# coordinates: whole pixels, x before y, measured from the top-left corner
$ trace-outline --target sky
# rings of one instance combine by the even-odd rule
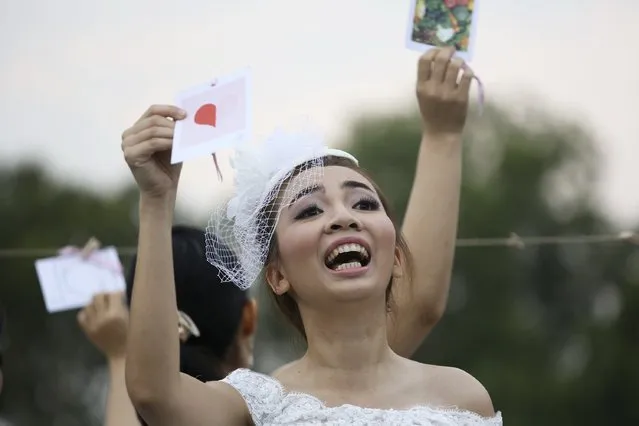
[[[391,111],[414,104],[415,69],[419,54],[403,47],[410,0],[327,0],[311,2],[288,0],[192,0],[185,2],[154,0],[91,2],[76,0],[1,0],[0,7],[0,164],[9,165],[31,158],[43,162],[58,178],[107,192],[133,182],[120,151],[121,135],[152,103],[171,103],[177,91],[248,66],[254,71],[255,138],[261,139],[277,126],[289,127],[310,122],[334,144],[344,137],[352,118],[368,111]],[[639,121],[635,102],[639,94],[639,51],[631,44],[639,39],[639,3],[635,0],[567,0],[548,2],[544,9],[534,0],[476,0],[478,28],[472,67],[485,83],[488,99],[504,103],[529,95],[555,114],[576,118],[587,124],[598,139],[604,173],[597,185],[600,207],[622,228],[639,221]],[[203,216],[215,201],[215,194],[223,193],[209,157],[187,162],[183,171],[178,202]]]

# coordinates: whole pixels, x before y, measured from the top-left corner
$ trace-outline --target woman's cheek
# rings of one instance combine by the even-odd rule
[[[318,241],[306,227],[302,226],[296,226],[294,230],[292,227],[284,231],[279,239],[280,245],[280,253],[285,264],[289,264],[293,263],[298,264],[303,263],[309,259],[312,255],[314,257],[317,250]]]

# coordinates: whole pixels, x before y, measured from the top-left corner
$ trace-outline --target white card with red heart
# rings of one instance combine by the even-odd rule
[[[172,165],[195,157],[214,154],[221,150],[235,147],[248,141],[252,134],[252,88],[250,70],[243,70],[234,74],[218,78],[213,82],[185,90],[176,96],[175,105],[185,110],[187,114],[186,118],[176,121],[171,158]]]

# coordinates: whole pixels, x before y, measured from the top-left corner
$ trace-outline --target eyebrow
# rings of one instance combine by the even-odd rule
[[[347,180],[342,183],[341,188],[344,189],[363,189],[375,194],[375,191],[367,185],[359,181]]]
[[[301,198],[318,192],[324,192],[325,190],[324,185],[313,185],[302,190],[295,195],[288,204],[287,207],[289,208],[297,201]],[[375,194],[375,191],[365,184],[361,182],[352,180],[348,180],[343,182],[340,186],[343,189],[362,189],[370,192]]]

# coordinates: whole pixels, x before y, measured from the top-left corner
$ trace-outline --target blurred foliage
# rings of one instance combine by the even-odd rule
[[[639,413],[632,400],[639,391],[639,266],[639,252],[629,244],[610,244],[531,247],[520,250],[504,247],[458,249],[447,315],[414,357],[420,361],[457,366],[476,376],[489,389],[496,408],[503,411],[508,425],[562,425],[639,424]],[[612,225],[592,206],[593,183],[598,177],[598,161],[589,129],[534,110],[511,111],[489,106],[480,120],[473,114],[467,127],[459,237],[502,237],[514,231],[521,236],[579,234],[612,232]],[[8,336],[5,340],[5,388],[0,400],[0,415],[20,425],[99,425],[104,407],[104,361],[76,327],[75,312],[46,314],[32,259],[1,259],[0,302],[6,307]],[[93,234],[106,245],[135,245],[136,237],[137,194],[132,187],[109,197],[54,182],[39,165],[27,164],[0,171],[0,248],[35,248],[82,244]],[[351,150],[386,192],[398,218],[402,217],[409,194],[420,137],[419,117],[411,114],[394,114],[386,116],[366,116],[354,121],[348,141]],[[288,326],[284,326],[271,302],[260,293],[261,312],[257,346],[257,369],[268,372],[304,349]]]

